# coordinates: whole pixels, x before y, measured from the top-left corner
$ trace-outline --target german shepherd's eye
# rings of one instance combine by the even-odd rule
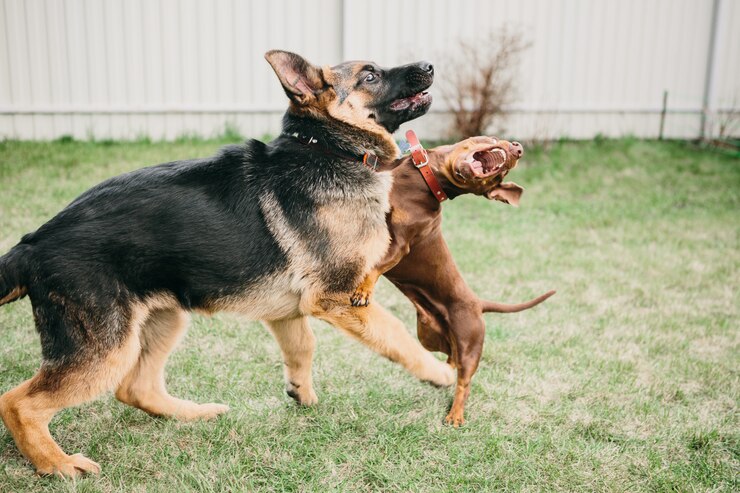
[[[370,73],[366,75],[364,79],[365,82],[371,82],[375,81],[378,77],[374,73]]]

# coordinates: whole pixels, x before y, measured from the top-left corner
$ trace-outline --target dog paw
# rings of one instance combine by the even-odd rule
[[[187,401],[187,405],[180,405],[177,410],[171,415],[175,418],[184,421],[208,420],[213,419],[230,410],[229,406],[223,404],[213,403],[198,404]]]
[[[93,474],[100,474],[100,466],[95,462],[78,453],[64,457],[56,463],[37,469],[38,475],[55,475],[64,478],[74,479],[86,473]]]
[[[350,301],[352,306],[359,307],[365,307],[370,304],[371,292],[362,290],[363,289],[357,289],[350,297]]]
[[[421,379],[437,387],[448,387],[454,384],[457,379],[457,374],[456,370],[446,363],[440,361],[430,355],[430,361],[427,368],[427,375]]]
[[[313,389],[303,390],[302,388],[298,387],[288,384],[286,388],[286,392],[288,396],[295,400],[299,405],[306,406],[310,406],[314,405],[318,403],[318,398],[316,394]]]
[[[445,420],[445,424],[453,426],[455,429],[465,424],[465,420],[462,412],[450,411],[450,413],[446,416]]]
[[[228,405],[215,403],[207,403],[205,404],[200,404],[195,419],[205,420],[209,420],[215,418],[220,415],[225,413],[231,409]]]

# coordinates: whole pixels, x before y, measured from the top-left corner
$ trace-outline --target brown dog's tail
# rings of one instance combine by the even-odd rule
[[[480,300],[482,305],[482,309],[483,313],[510,313],[519,312],[533,307],[541,303],[556,293],[557,292],[553,290],[529,301],[517,304],[507,304],[484,300]]]
[[[27,292],[25,252],[24,248],[16,247],[0,258],[0,305],[14,301],[25,296]]]

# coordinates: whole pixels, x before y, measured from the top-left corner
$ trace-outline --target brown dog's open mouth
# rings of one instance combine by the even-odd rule
[[[422,106],[431,104],[432,100],[432,96],[427,91],[423,91],[408,97],[395,100],[390,104],[390,109],[394,111],[401,111],[409,109],[414,110]]]
[[[475,152],[464,162],[467,173],[470,177],[481,178],[492,176],[506,170],[507,154],[502,148],[495,148],[490,150]]]

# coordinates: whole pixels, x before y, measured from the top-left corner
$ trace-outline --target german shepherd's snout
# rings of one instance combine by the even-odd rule
[[[391,132],[395,131],[401,123],[425,113],[431,105],[432,98],[426,91],[434,81],[434,68],[429,62],[419,62],[387,70],[386,76],[389,82],[389,96],[380,105],[381,123]],[[390,112],[381,111],[386,104],[390,108]]]

